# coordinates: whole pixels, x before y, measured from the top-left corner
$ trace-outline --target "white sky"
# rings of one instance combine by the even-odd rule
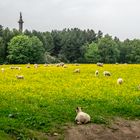
[[[34,29],[38,31],[50,31],[54,29],[61,30],[65,28],[72,28],[76,27],[82,29],[93,29],[96,33],[99,29],[105,34],[107,33],[113,36],[117,36],[122,40],[127,38],[131,39],[136,38],[140,38],[140,0],[0,0],[0,25],[3,25],[5,27],[9,27],[10,29],[14,28],[18,28],[19,12],[21,11],[23,15],[24,25],[24,29],[32,30]]]

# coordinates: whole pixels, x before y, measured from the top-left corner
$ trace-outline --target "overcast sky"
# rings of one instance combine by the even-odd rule
[[[21,11],[23,16],[24,24],[24,29],[32,30],[34,29],[40,31],[50,31],[54,29],[61,30],[65,28],[72,28],[76,27],[82,29],[93,29],[96,33],[99,29],[105,34],[107,33],[113,36],[117,36],[122,40],[127,38],[132,39],[136,38],[140,38],[140,0],[0,0],[0,24],[11,29],[14,28],[18,28],[19,12]]]

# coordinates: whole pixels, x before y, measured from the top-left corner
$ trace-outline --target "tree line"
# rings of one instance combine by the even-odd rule
[[[0,64],[7,63],[21,64],[30,63],[55,63],[59,62],[74,63],[95,63],[99,62],[106,63],[140,63],[140,39],[135,39],[131,40],[127,39],[121,42],[118,37],[113,37],[107,34],[103,35],[102,31],[99,30],[97,33],[92,29],[82,30],[77,28],[58,30],[52,30],[51,32],[45,31],[47,32],[41,32],[34,30],[32,31],[26,30],[22,33],[15,29],[10,30],[9,28],[4,28],[0,25]]]

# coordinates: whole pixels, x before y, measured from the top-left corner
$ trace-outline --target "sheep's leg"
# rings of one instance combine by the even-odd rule
[[[78,121],[76,123],[79,125],[83,124],[82,123]]]

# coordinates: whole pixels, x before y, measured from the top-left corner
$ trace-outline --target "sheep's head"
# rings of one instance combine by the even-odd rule
[[[76,113],[78,113],[82,111],[81,108],[82,107],[77,107],[76,109]]]

